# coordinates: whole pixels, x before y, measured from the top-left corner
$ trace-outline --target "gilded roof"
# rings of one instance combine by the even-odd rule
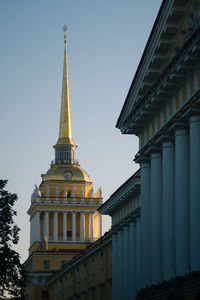
[[[81,168],[77,165],[57,165],[59,164],[51,166],[51,167],[47,172],[46,174],[42,174],[42,177],[43,181],[52,180],[56,180],[71,181],[69,182],[76,181],[83,181],[90,182],[90,180],[89,176],[86,171]],[[72,174],[72,178],[67,180],[66,178],[65,180],[64,173],[68,171],[70,171]]]

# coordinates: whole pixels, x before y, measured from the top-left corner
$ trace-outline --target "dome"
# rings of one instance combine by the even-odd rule
[[[86,171],[81,168],[77,165],[60,165],[56,164],[58,165],[53,165],[47,172],[46,174],[42,174],[42,177],[43,181],[55,180],[70,181],[83,181],[90,182],[90,180],[89,176]]]

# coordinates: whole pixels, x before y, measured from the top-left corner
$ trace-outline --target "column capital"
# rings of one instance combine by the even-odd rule
[[[169,127],[168,131],[171,133],[173,133],[175,131],[183,129],[188,129],[188,126],[187,121],[186,123],[183,119],[182,121],[176,121]]]
[[[189,121],[191,125],[191,123],[199,122],[200,120],[200,112],[197,116],[197,114],[190,115]]]
[[[172,142],[173,136],[171,134],[167,133],[163,133],[158,137],[157,142],[162,144],[166,142],[170,142],[168,141]]]
[[[140,218],[136,218],[136,223],[140,223],[141,219]]]
[[[200,105],[198,102],[197,106],[193,106],[188,109],[183,115],[185,118],[189,119],[191,117],[196,116],[200,116]]]
[[[151,162],[152,160],[153,159],[161,158],[161,151],[157,152],[152,152],[151,155]]]
[[[174,148],[174,142],[170,140],[164,140],[162,144],[162,149],[169,148]]]
[[[115,230],[112,234],[112,238],[117,238],[117,231]]]
[[[129,224],[125,224],[123,228],[123,231],[129,231]]]
[[[119,228],[119,230],[117,232],[118,235],[122,235],[123,233],[123,228]]]
[[[147,152],[151,157],[151,155],[156,153],[157,154],[161,153],[161,149],[160,145],[156,144],[155,146],[150,146],[147,151],[149,152]]]
[[[141,164],[150,163],[150,159],[148,155],[146,154],[142,154],[138,153],[135,157],[134,161],[137,163]]]
[[[175,137],[188,135],[188,129],[186,128],[178,128],[180,129],[176,129],[175,133]]]
[[[136,225],[136,224],[132,219],[129,223],[129,227],[135,227]]]

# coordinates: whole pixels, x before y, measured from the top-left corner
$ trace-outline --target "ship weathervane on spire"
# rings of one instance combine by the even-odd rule
[[[66,42],[67,36],[66,34],[67,30],[67,26],[65,23],[63,27],[64,37],[64,42],[66,46]]]

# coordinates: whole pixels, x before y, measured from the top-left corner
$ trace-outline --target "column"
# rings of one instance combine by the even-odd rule
[[[129,228],[126,224],[123,228],[123,274],[122,278],[123,282],[123,291],[124,299],[130,300],[129,299]]]
[[[150,284],[150,178],[150,163],[148,162],[143,162],[140,164],[141,168],[141,252],[142,250],[141,256],[142,280],[140,288],[141,287],[145,287]]]
[[[129,299],[130,299],[134,300],[136,296],[136,226],[135,222],[131,221],[129,224],[130,227],[129,232],[129,277]]]
[[[72,242],[76,242],[76,212],[72,212]]]
[[[162,165],[161,152],[151,153],[151,204],[150,215],[151,213],[150,222],[150,239],[151,239],[150,243],[151,247],[150,246],[151,260],[151,284],[155,284],[161,281],[162,273]]]
[[[41,241],[40,230],[40,213],[38,210],[36,213],[36,218],[35,216],[36,220],[36,239],[37,241]]]
[[[190,214],[190,259],[191,271],[200,271],[200,215],[199,217],[200,209],[200,152],[200,116],[196,115],[190,117],[190,210],[189,208]]]
[[[114,299],[118,300],[118,266],[119,262],[118,255],[118,242],[117,233],[113,233],[112,238],[112,299]]]
[[[46,211],[44,214],[44,233],[48,241],[49,239],[49,212]]]
[[[175,182],[174,157],[174,144],[170,141],[165,141],[162,145],[162,151],[163,149],[162,156],[162,220],[163,218],[162,227],[162,240],[163,246],[162,244],[163,270],[163,280],[170,280],[175,274],[175,233],[174,235],[175,229],[175,212],[174,191],[175,187],[174,186]]]
[[[103,215],[99,214],[99,237],[102,237],[102,216]]]
[[[65,241],[66,243],[67,239],[67,212],[63,212],[63,241]]]
[[[175,132],[175,238],[176,260],[176,275],[180,276],[185,274],[188,270],[189,258],[189,155],[188,138],[188,134],[186,129],[177,129]]]
[[[93,216],[94,212],[90,212],[90,241],[93,242]]]
[[[58,241],[58,212],[54,212],[53,215],[53,239],[54,241]]]
[[[33,241],[33,218],[31,218],[30,221],[30,247],[32,245]]]
[[[137,218],[136,221],[136,290],[139,290],[142,286],[143,281],[142,280],[142,275],[145,276],[142,273],[142,269],[141,267],[142,265],[141,260],[142,262],[142,257],[141,253],[142,247],[141,229],[140,218]]]
[[[118,233],[118,274],[117,279],[118,287],[117,292],[118,290],[118,299],[123,299],[123,267],[123,234],[122,230],[119,230]]]
[[[85,241],[85,212],[80,212],[80,241],[83,242]]]

